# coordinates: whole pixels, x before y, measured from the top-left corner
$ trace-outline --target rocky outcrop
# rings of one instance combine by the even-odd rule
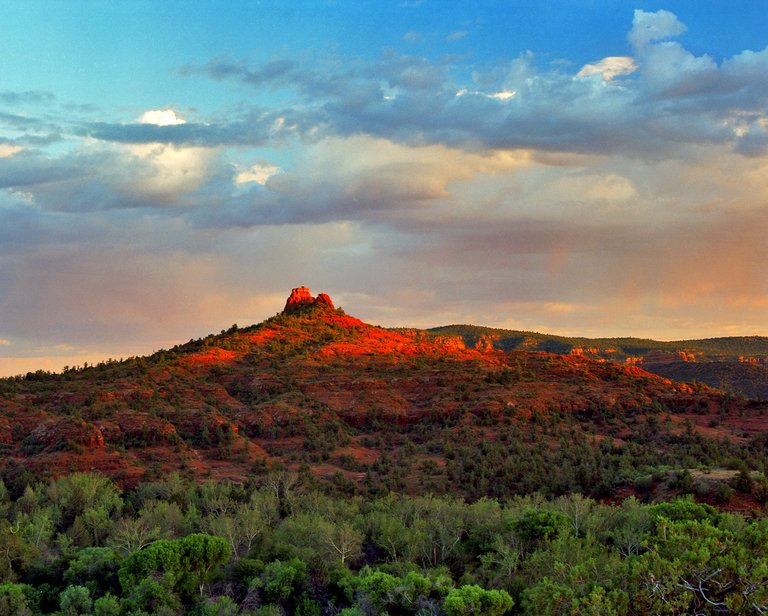
[[[494,339],[492,336],[482,335],[478,339],[474,346],[475,349],[481,352],[489,352],[494,350]]]
[[[331,299],[328,295],[324,293],[320,293],[314,301],[316,305],[322,305],[330,309],[335,309],[334,305]]]
[[[44,422],[34,429],[25,440],[22,449],[26,454],[33,454],[45,450],[51,451],[70,450],[74,447],[81,446],[87,449],[104,448],[104,435],[98,427],[82,419],[72,418],[54,418]]]
[[[287,301],[283,311],[285,313],[290,313],[307,308],[317,306],[329,309],[334,310],[334,305],[330,297],[324,293],[319,294],[316,298],[312,296],[310,290],[306,287],[299,287],[293,289]]]

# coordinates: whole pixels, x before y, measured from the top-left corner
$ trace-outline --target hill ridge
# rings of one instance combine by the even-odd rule
[[[342,482],[351,492],[391,487],[406,491],[458,489],[469,496],[484,492],[480,484],[453,485],[455,474],[465,473],[473,455],[458,449],[477,446],[502,457],[543,447],[548,459],[581,443],[571,454],[587,458],[612,452],[631,452],[633,464],[687,461],[681,447],[709,438],[716,453],[749,446],[766,425],[760,405],[728,396],[701,384],[677,383],[632,364],[613,362],[583,354],[556,354],[539,350],[505,350],[478,341],[468,345],[461,337],[414,329],[389,329],[365,323],[327,302],[311,302],[247,327],[236,326],[149,356],[109,362],[60,374],[36,374],[0,381],[0,446],[4,454],[4,480],[67,470],[100,470],[128,485],[176,471],[201,479],[240,480],[270,468],[303,469],[318,480]],[[534,485],[520,476],[497,487],[499,494]],[[600,491],[629,479],[612,475]],[[584,474],[582,488],[589,493],[594,487]],[[402,475],[392,461],[393,454],[401,460]],[[496,458],[482,463],[496,469]]]

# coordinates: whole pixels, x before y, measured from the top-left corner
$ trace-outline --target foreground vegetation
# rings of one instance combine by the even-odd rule
[[[686,495],[667,503],[643,504],[633,497],[611,506],[574,494],[548,500],[536,494],[501,501],[485,498],[470,503],[451,497],[411,497],[388,494],[374,499],[340,498],[310,489],[311,479],[285,470],[272,470],[250,485],[195,483],[175,476],[122,493],[106,476],[78,472],[46,483],[0,489],[0,614],[133,615],[158,614],[363,615],[386,614],[452,615],[467,614],[761,614],[768,610],[768,518],[721,512]]]

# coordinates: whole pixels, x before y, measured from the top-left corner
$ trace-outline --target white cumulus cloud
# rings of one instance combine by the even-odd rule
[[[178,115],[175,110],[168,108],[170,109],[150,110],[146,111],[138,118],[138,122],[144,124],[153,124],[159,126],[167,126],[185,124],[186,120]]]
[[[637,66],[633,58],[625,56],[610,56],[604,58],[598,62],[584,65],[576,76],[581,77],[588,77],[594,75],[600,75],[606,82],[620,76],[630,74],[637,70]]]
[[[637,8],[634,12],[633,26],[628,36],[629,41],[635,48],[640,49],[649,43],[680,35],[686,31],[686,26],[679,20],[675,14],[665,10],[660,10],[656,12],[647,12]]]

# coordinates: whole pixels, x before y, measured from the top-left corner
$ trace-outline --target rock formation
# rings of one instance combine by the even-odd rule
[[[287,301],[283,311],[285,313],[291,313],[303,309],[315,306],[320,306],[331,310],[335,309],[331,299],[326,293],[320,293],[316,298],[312,296],[310,290],[306,287],[293,288]]]

